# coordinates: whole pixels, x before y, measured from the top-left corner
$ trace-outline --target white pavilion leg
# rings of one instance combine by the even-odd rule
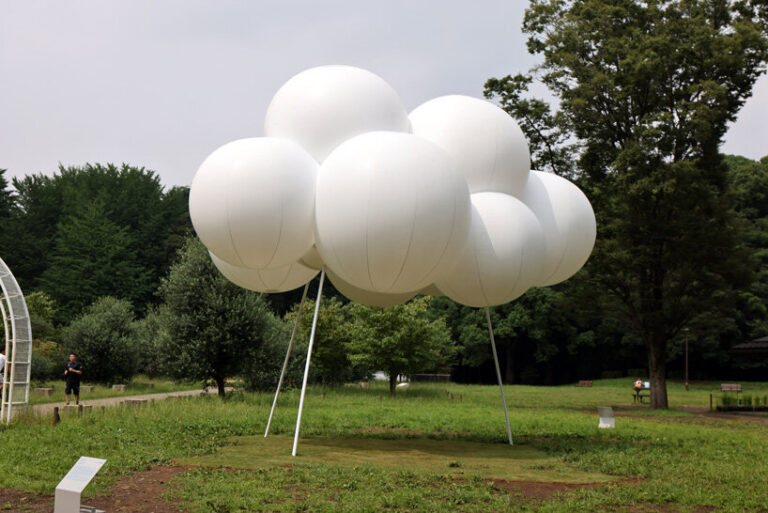
[[[309,342],[301,393],[300,398],[297,420],[292,451],[292,456],[296,457],[298,441],[300,433],[301,420],[309,372],[311,355],[315,334],[321,298],[325,275],[324,266],[321,272],[320,279],[314,312],[313,322],[312,323]]]
[[[495,342],[494,334],[491,321],[489,309],[490,308],[486,307],[486,315],[490,337],[496,372],[500,390],[501,400],[504,410],[508,439],[511,446],[513,443],[507,407],[504,391]]]
[[[277,387],[275,395],[269,416],[265,431],[264,437],[267,437],[269,432],[273,416],[287,367],[295,338],[300,321],[305,299],[306,298],[309,286],[309,281],[304,288],[299,308],[287,350]]]

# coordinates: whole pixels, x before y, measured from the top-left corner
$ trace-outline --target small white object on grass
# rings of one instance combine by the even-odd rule
[[[396,385],[396,388],[401,389],[405,389],[409,388],[410,384],[408,383],[400,383]]]
[[[96,474],[107,461],[102,459],[87,457],[82,456],[65,476],[56,488],[55,492],[54,513],[80,513],[81,509],[80,500],[81,494],[84,489],[90,482],[94,478]]]
[[[611,407],[598,407],[599,421],[598,428],[609,428],[611,429],[615,428],[615,418],[614,413]]]

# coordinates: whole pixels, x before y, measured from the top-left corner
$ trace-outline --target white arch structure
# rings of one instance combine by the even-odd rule
[[[3,318],[5,340],[4,344],[7,361],[3,371],[3,381],[2,396],[0,402],[0,421],[11,421],[14,406],[27,404],[29,400],[29,393],[32,347],[32,337],[30,319],[26,303],[22,292],[15,278],[4,261],[0,257],[0,285],[2,292],[0,299],[0,312]]]

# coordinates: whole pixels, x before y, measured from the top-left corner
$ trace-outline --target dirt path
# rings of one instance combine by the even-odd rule
[[[85,406],[100,407],[115,406],[120,404],[125,401],[142,401],[163,400],[172,397],[178,397],[195,396],[213,393],[216,393],[216,389],[209,387],[203,390],[192,390],[173,392],[149,394],[133,395],[127,395],[105,398],[80,401]],[[68,407],[65,402],[57,402],[55,403],[48,403],[38,404],[31,406],[31,410],[34,414],[43,416],[52,414],[54,408],[58,407],[60,411]],[[68,408],[73,408],[74,402]]]
[[[183,472],[190,467],[178,466],[159,466],[146,471],[136,473],[115,483],[110,493],[93,497],[84,498],[82,503],[112,513],[183,513],[179,506],[163,498],[164,494],[169,490],[174,477]],[[0,489],[0,510],[9,513],[50,513],[53,508],[53,497]]]

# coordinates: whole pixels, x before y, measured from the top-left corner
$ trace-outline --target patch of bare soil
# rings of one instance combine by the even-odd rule
[[[20,492],[14,490],[0,489],[0,511],[14,513],[50,513],[53,509],[53,497],[32,494]]]
[[[513,493],[529,500],[543,500],[551,498],[555,493],[562,492],[566,492],[583,488],[588,488],[603,485],[608,483],[586,483],[580,484],[556,482],[511,481],[500,479],[494,479],[493,482],[499,488]]]
[[[175,504],[162,498],[168,489],[168,483],[177,475],[191,467],[185,466],[160,466],[147,471],[136,473],[115,483],[108,494],[84,499],[82,503],[112,513],[185,513]],[[0,511],[7,513],[50,513],[53,509],[53,496],[31,494],[10,490],[0,490]]]

